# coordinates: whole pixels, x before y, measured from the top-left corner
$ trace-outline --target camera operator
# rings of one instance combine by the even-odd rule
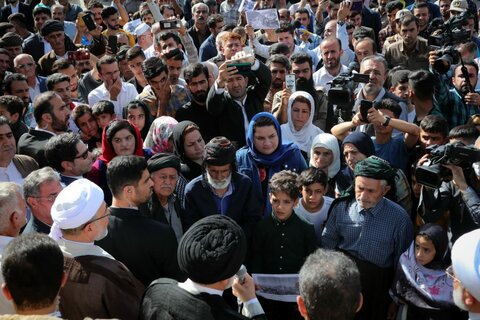
[[[429,56],[430,70],[436,77],[434,95],[434,109],[432,113],[442,115],[448,122],[450,128],[467,123],[468,120],[471,115],[480,113],[480,95],[473,90],[477,85],[479,66],[474,62],[468,61],[464,63],[465,69],[460,62],[454,68],[454,73],[452,78],[453,88],[449,88],[446,82],[441,79],[440,74],[435,70],[434,65],[439,58],[436,51],[430,51]],[[463,68],[468,75],[468,81],[461,69]]]
[[[443,181],[438,189],[422,186],[421,194],[419,202],[418,215],[425,223],[438,223],[446,227],[450,225],[453,243],[463,234],[478,228],[480,225],[480,172],[478,162],[471,164],[467,169],[451,164],[443,164],[443,167],[450,169],[452,176],[452,181]],[[476,149],[480,149],[480,139],[474,139],[478,134],[474,126],[469,125],[456,127],[450,131],[450,136],[456,138],[450,139],[450,143],[462,142],[464,144],[474,144]],[[420,159],[418,165],[424,165],[430,156],[428,154]]]

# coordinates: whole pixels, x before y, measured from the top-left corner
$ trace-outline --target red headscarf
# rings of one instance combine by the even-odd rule
[[[112,145],[108,141],[106,132],[110,126],[119,121],[124,122],[134,129],[135,133],[134,137],[136,142],[134,153],[136,155],[144,157],[143,145],[143,141],[140,132],[137,127],[131,124],[126,120],[114,120],[107,125],[104,129],[102,135],[102,154],[99,158],[107,165],[117,155],[114,150]]]

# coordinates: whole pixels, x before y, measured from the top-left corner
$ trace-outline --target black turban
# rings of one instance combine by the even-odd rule
[[[202,219],[193,224],[183,236],[180,241],[177,254],[178,262],[180,269],[193,281],[202,284],[210,284],[230,278],[238,271],[245,258],[247,246],[246,238],[242,229],[234,220],[226,216],[216,214]]]
[[[207,165],[221,166],[234,163],[235,159],[236,150],[233,144],[227,138],[223,137],[214,137],[205,147],[205,161]]]
[[[152,173],[161,169],[168,168],[175,168],[179,173],[180,171],[180,159],[176,156],[172,154],[166,153],[158,153],[153,156],[149,159],[147,163],[147,167],[149,172]]]
[[[371,178],[379,180],[385,180],[389,182],[393,181],[394,177],[395,177],[396,171],[390,166],[388,162],[378,157],[374,156],[370,156],[370,157],[358,162],[355,167],[354,173],[355,177],[360,176]]]
[[[64,27],[62,22],[55,20],[47,20],[43,25],[40,31],[40,32],[43,38],[44,37],[48,36],[51,33],[53,32],[64,31]]]

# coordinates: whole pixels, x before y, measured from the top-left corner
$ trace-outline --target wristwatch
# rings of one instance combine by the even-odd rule
[[[383,116],[385,117],[385,122],[381,124],[383,125],[381,126],[387,127],[389,125],[391,118],[390,116]]]

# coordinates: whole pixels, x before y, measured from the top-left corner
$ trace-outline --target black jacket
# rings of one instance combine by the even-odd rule
[[[28,31],[33,32],[34,30],[34,23],[32,11],[32,7],[28,5],[21,2],[19,2],[19,5],[18,12],[24,14],[26,19],[26,26],[28,30]],[[10,5],[5,5],[7,6],[2,7],[0,12],[1,18],[1,22],[8,22],[8,18],[12,13],[12,11]]]
[[[214,85],[209,92],[207,100],[207,108],[208,112],[217,118],[219,125],[220,135],[224,136],[230,140],[238,149],[246,145],[246,140],[245,136],[246,130],[244,122],[244,117],[240,105],[235,101],[226,90],[221,94],[216,94]],[[269,90],[271,82],[271,74],[269,70],[263,63],[259,62],[260,66],[258,70],[254,71],[254,74],[257,79],[257,83],[247,88],[247,96],[244,107],[249,122],[255,114],[263,111],[263,104]]]
[[[108,235],[97,244],[108,252],[116,259],[124,263],[129,270],[146,286],[159,277],[167,277],[182,280],[185,278],[182,274],[178,266],[177,259],[177,241],[173,230],[164,224],[142,216],[139,211],[134,209],[110,207],[110,213],[108,229]]]

